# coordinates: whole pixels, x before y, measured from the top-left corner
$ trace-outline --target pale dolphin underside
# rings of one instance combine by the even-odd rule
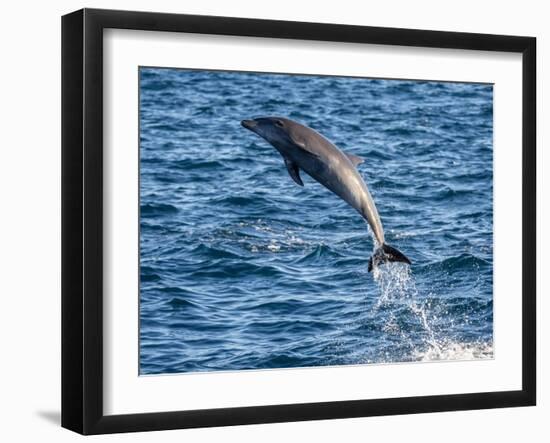
[[[365,183],[356,168],[358,164],[363,163],[363,159],[353,154],[345,153],[316,131],[295,121],[281,117],[265,117],[248,120],[242,120],[241,125],[263,138],[276,148],[282,156],[290,176],[298,185],[303,186],[300,170],[305,172],[318,182],[337,195],[359,212],[369,224],[375,237],[376,247],[375,251],[369,262],[369,271],[380,263],[397,261],[411,264],[410,260],[401,252],[385,243],[383,227],[373,199]]]

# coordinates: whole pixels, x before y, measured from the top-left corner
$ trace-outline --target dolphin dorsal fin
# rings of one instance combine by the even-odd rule
[[[290,176],[298,185],[303,186],[304,186],[299,174],[299,168],[297,164],[291,160],[285,157],[284,161]]]
[[[356,155],[350,153],[344,152],[345,156],[346,155],[353,165],[355,167],[360,164],[364,162],[364,159]]]

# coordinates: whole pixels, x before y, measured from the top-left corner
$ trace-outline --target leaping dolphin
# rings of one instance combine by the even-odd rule
[[[360,213],[365,220],[369,223],[375,238],[376,247],[373,255],[370,259],[368,267],[369,272],[380,263],[389,262],[402,262],[411,264],[410,260],[401,252],[385,243],[384,232],[376,206],[365,183],[355,167],[365,160],[355,155],[343,152],[327,139],[313,129],[289,119],[280,117],[265,117],[241,121],[242,126],[263,138],[276,148],[283,158],[288,171],[292,179],[300,186],[304,185],[300,177],[300,170],[304,171],[314,179],[341,198]]]

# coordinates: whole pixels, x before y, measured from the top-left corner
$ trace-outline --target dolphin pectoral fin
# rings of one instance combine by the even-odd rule
[[[364,159],[356,155],[350,153],[344,152],[344,153],[348,158],[353,165],[355,167],[360,164],[364,162]]]
[[[303,186],[304,186],[303,182],[299,174],[299,168],[297,164],[289,159],[285,158],[284,161],[290,176],[298,185]]]

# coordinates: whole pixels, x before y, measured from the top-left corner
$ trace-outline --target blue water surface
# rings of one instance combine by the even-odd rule
[[[492,179],[493,85],[460,83],[140,68],[140,374],[149,374],[378,363],[493,358],[493,183]],[[239,124],[242,119],[271,115],[284,116],[312,127],[341,148],[366,159],[358,168],[374,197],[385,229],[387,242],[409,256],[413,265],[392,264],[367,273],[368,260],[374,248],[368,225],[355,210],[303,172],[304,188],[293,183],[277,150]]]

